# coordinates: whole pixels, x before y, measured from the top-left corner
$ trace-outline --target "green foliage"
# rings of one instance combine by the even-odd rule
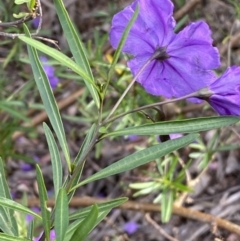
[[[138,15],[138,7],[125,30],[119,45],[114,54],[104,54],[103,49],[108,37],[95,30],[93,42],[84,43],[75,26],[72,22],[62,0],[54,0],[56,11],[63,31],[69,45],[71,58],[62,52],[31,37],[28,27],[24,25],[25,36],[18,36],[17,41],[13,42],[13,48],[6,57],[1,71],[9,65],[19,51],[21,44],[26,44],[29,60],[21,57],[21,63],[30,64],[35,82],[30,82],[24,85],[18,95],[4,93],[0,101],[0,115],[3,114],[3,118],[0,128],[0,153],[4,158],[9,157],[11,153],[3,151],[11,149],[11,137],[14,131],[23,130],[18,126],[22,122],[30,122],[30,118],[25,115],[30,104],[23,101],[29,93],[34,96],[39,94],[43,104],[35,104],[35,108],[42,109],[46,111],[50,124],[43,123],[43,127],[51,159],[52,173],[56,205],[50,211],[47,206],[48,196],[43,173],[39,165],[36,165],[36,172],[41,211],[41,214],[37,214],[23,205],[15,202],[11,197],[5,175],[3,163],[0,158],[0,229],[4,232],[0,234],[0,240],[10,240],[28,241],[32,240],[39,222],[43,230],[42,239],[50,240],[50,233],[54,228],[56,235],[56,241],[80,241],[85,239],[98,223],[102,221],[112,209],[117,207],[127,201],[127,198],[118,198],[83,208],[70,214],[69,209],[69,203],[76,190],[87,184],[121,173],[133,170],[152,161],[156,162],[156,170],[151,173],[145,173],[150,180],[146,182],[131,183],[130,187],[136,191],[135,196],[155,194],[154,203],[161,203],[161,217],[163,222],[169,221],[172,213],[173,203],[181,193],[191,191],[186,182],[186,170],[196,158],[200,161],[200,168],[206,168],[215,153],[222,150],[230,150],[239,147],[235,145],[225,145],[219,142],[219,130],[207,144],[202,141],[197,133],[232,125],[239,121],[239,117],[208,117],[155,122],[156,108],[137,112],[135,108],[159,101],[159,97],[152,97],[138,86],[134,86],[124,99],[121,95],[130,84],[131,76],[125,64],[117,62],[127,57],[120,53],[131,27]],[[80,134],[83,140],[75,157],[71,152],[68,138],[53,91],[50,86],[48,77],[39,58],[39,52],[43,53],[54,59],[53,63],[58,65],[59,76],[73,80],[84,89],[84,94],[78,99],[81,109],[81,117],[63,116],[67,120],[84,123],[85,129]],[[99,147],[103,139],[123,137],[129,135],[146,135],[150,136],[148,144],[137,151],[109,165],[92,175],[82,179],[82,173],[90,153],[96,150],[97,156]],[[24,234],[19,231],[20,225],[15,216],[22,213],[34,215],[34,220],[28,224]],[[24,17],[34,12],[36,7],[36,0],[15,0],[15,4],[19,5],[26,4],[30,13],[15,13],[15,17]],[[180,154],[176,151],[187,146],[196,150],[190,153],[191,160],[181,166],[179,162]],[[156,144],[153,140],[158,135],[168,135],[174,133],[180,133],[189,134],[180,138]],[[180,29],[187,20],[187,16],[178,23],[176,30]],[[62,159],[66,161],[68,169],[66,178],[63,174],[64,166]],[[0,9],[7,13],[6,8],[0,4]],[[1,42],[0,46],[8,45],[12,40],[5,43]],[[179,7],[183,5],[186,1],[179,1]],[[26,77],[27,73],[21,73]],[[118,104],[112,107],[116,101]],[[13,122],[8,124],[9,119]]]
[[[80,223],[76,228],[70,240],[70,241],[74,241],[78,240],[81,241],[86,237],[91,230],[92,230],[96,223],[98,215],[98,209],[96,205],[93,205],[93,206],[88,215],[84,220],[80,222]]]
[[[67,195],[65,189],[60,189],[57,196],[56,205],[55,217],[54,224],[56,235],[56,239],[59,241],[64,241],[64,236],[65,238],[66,233],[69,223],[68,201]]]
[[[240,4],[238,0],[228,0],[228,2],[230,2],[234,7],[236,14],[236,16],[239,20],[240,18]]]

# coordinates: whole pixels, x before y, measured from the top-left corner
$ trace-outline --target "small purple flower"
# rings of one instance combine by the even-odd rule
[[[204,93],[202,99],[206,100],[218,114],[223,115],[233,115],[240,116],[240,67],[233,66],[231,67],[230,67],[224,72],[222,76],[218,78],[207,87],[206,89],[208,97],[204,97]],[[203,94],[205,90],[203,88]]]
[[[29,223],[34,219],[33,215],[29,214],[27,214],[26,217],[26,222]],[[33,207],[30,209],[36,213],[39,213],[40,211],[39,207]]]
[[[40,17],[37,17],[33,19],[32,22],[33,27],[37,29],[39,25],[40,21]]]
[[[43,65],[44,70],[49,80],[50,84],[50,85],[52,88],[52,89],[56,88],[59,82],[59,80],[55,75],[55,71],[54,67],[48,64],[48,59],[44,56],[40,56],[40,59]]]
[[[135,223],[137,222],[130,221],[126,223],[125,223],[124,227],[124,231],[128,234],[130,235],[135,233],[138,229],[139,228],[139,224]]]
[[[139,136],[137,135],[130,135],[126,138],[131,142],[133,142],[138,140],[139,138]]]
[[[169,0],[135,0],[132,4],[115,15],[112,22],[112,26],[110,34],[110,42],[113,47],[117,48],[125,28],[132,16],[138,4],[140,8],[139,14],[131,29],[122,51],[134,56],[128,63],[133,75],[136,75],[142,67],[154,54],[158,54],[156,58],[147,66],[137,80],[150,94],[157,95],[162,95],[168,98],[181,96],[192,93],[194,90],[202,88],[206,86],[215,78],[215,74],[211,70],[220,66],[220,60],[218,50],[212,44],[211,32],[207,24],[202,21],[190,24],[177,34],[174,33],[175,21],[173,18],[173,3]]]
[[[21,170],[25,172],[29,171],[33,169],[33,166],[31,164],[23,162],[23,163],[20,164],[20,166]]]

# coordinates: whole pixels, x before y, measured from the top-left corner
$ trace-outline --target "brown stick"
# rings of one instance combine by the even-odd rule
[[[171,241],[179,241],[179,240],[171,236],[162,228],[151,218],[149,213],[148,212],[145,216],[146,220],[157,230],[159,231],[159,233],[167,239]]]
[[[186,14],[192,10],[196,5],[202,1],[203,0],[191,0],[189,1],[180,9],[174,14],[174,18],[177,20],[179,20]]]
[[[204,213],[194,210],[187,208],[177,206],[173,206],[173,214],[183,217],[191,219],[210,224],[215,223],[219,227],[224,229],[232,233],[234,233],[240,236],[240,226],[233,223],[224,219],[219,218],[209,214]],[[161,212],[161,207],[159,204],[143,203],[131,201],[127,201],[118,208],[122,209],[147,212]],[[102,203],[110,200],[106,199],[102,199],[87,197],[75,197],[71,200],[70,205],[72,207],[84,207],[92,205],[96,203]],[[31,207],[35,206],[39,206],[39,199],[35,198],[29,198],[28,201],[28,206]],[[55,200],[51,199],[47,201],[47,205],[52,208],[55,204]],[[21,199],[16,201],[21,202]]]

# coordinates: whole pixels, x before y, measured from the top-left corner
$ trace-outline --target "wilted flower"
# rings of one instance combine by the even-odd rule
[[[138,16],[131,29],[122,51],[132,55],[134,58],[129,61],[128,65],[135,76],[141,68],[152,56],[157,54],[157,56],[144,70],[137,80],[150,94],[157,95],[162,95],[168,98],[175,96],[178,97],[186,95],[206,86],[215,78],[215,74],[210,70],[219,67],[220,63],[218,50],[212,44],[211,32],[207,24],[202,21],[192,23],[186,27],[178,34],[174,33],[175,21],[173,18],[173,5],[170,0],[135,0],[132,4],[114,16],[110,36],[110,41],[113,47],[117,48],[125,28],[132,16],[138,4],[140,8]]]
[[[48,59],[46,57],[42,56],[40,56],[40,59],[43,65],[44,70],[45,72],[48,77],[50,84],[50,85],[52,88],[52,89],[56,88],[59,82],[59,80],[55,75],[55,71],[54,67],[48,64]]]
[[[207,87],[204,89],[199,92],[203,94],[202,99],[206,100],[218,114],[223,115],[233,115],[240,116],[240,67],[232,66],[234,67],[229,67],[223,74],[222,76],[218,78]],[[205,91],[206,95],[203,95]]]
[[[130,234],[130,235],[134,233],[138,230],[139,226],[136,222],[130,221],[126,223],[125,223],[124,227],[124,231],[129,234]]]

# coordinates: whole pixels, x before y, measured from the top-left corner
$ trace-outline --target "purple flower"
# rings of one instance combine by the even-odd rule
[[[138,230],[139,226],[136,222],[130,221],[126,223],[125,223],[124,227],[124,231],[129,234],[130,234],[130,235],[134,233]]]
[[[215,74],[211,70],[220,66],[220,62],[218,50],[212,46],[211,32],[207,24],[202,21],[192,23],[186,27],[178,34],[174,33],[175,21],[173,18],[173,5],[170,0],[135,0],[132,4],[114,16],[110,36],[110,42],[113,47],[117,48],[125,28],[135,11],[138,3],[140,8],[139,14],[131,29],[122,51],[134,56],[128,63],[128,65],[135,76],[149,58],[158,53],[157,57],[147,66],[137,80],[150,94],[157,95],[162,95],[168,98],[175,96],[178,97],[191,93],[195,90],[205,87],[215,78]]]
[[[240,67],[239,67],[234,66],[230,67],[224,72],[222,76],[218,78],[213,82],[205,89],[203,89],[203,95],[202,99],[206,100],[218,114],[223,115],[233,115],[240,116]],[[207,97],[204,97],[204,93],[206,90],[206,93]]]
[[[32,20],[32,24],[34,28],[38,28],[40,20],[40,17],[37,17]]]
[[[33,166],[31,164],[23,162],[23,163],[20,164],[20,166],[21,170],[25,172],[29,171],[33,169]]]
[[[52,89],[56,88],[59,82],[59,80],[55,75],[55,71],[54,67],[48,64],[48,59],[44,56],[40,56],[40,59],[43,65],[43,68],[49,80],[50,84],[50,85],[52,88]]]
[[[26,222],[29,223],[34,219],[33,215],[29,214],[27,214],[26,217]],[[40,211],[41,210],[37,207],[32,207],[32,209],[31,207],[32,211],[36,212],[34,213],[39,213]]]

